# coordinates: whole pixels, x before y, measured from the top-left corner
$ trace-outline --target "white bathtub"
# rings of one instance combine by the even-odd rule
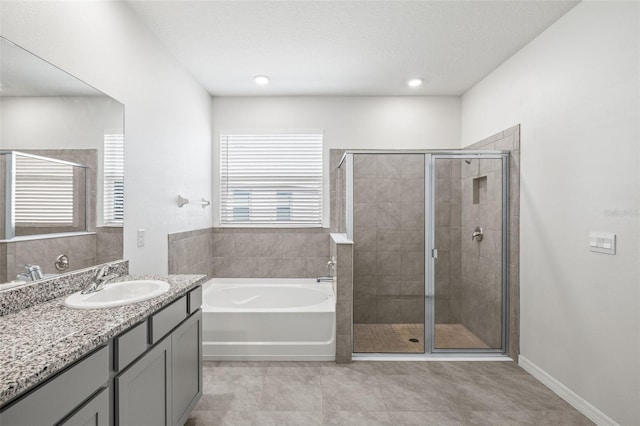
[[[317,283],[315,279],[268,279],[214,278],[203,285],[203,359],[208,360],[312,360],[329,361],[335,359],[336,322],[335,317],[335,298],[331,283]]]

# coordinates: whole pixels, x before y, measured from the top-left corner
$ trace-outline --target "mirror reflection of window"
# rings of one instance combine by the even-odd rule
[[[104,139],[104,187],[103,191],[104,207],[103,215],[104,219],[104,225],[109,226],[123,226],[124,220],[124,135],[121,133],[113,133],[105,132]]]
[[[70,226],[74,224],[74,167],[69,165],[49,161],[37,158],[17,154],[15,158],[15,220],[16,226],[23,227],[63,225]]]

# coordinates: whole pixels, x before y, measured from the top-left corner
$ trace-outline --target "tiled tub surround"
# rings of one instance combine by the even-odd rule
[[[337,262],[335,274],[336,296],[336,362],[340,364],[352,362],[353,342],[352,330],[353,318],[353,242],[347,239],[346,234],[339,234],[331,233],[330,250],[331,257],[335,257]]]
[[[178,273],[188,271],[206,274],[218,278],[312,278],[327,274],[327,263],[329,259],[329,229],[321,228],[272,229],[264,228],[209,228],[201,230],[169,235],[169,273]]]
[[[0,257],[0,283],[15,280],[17,274],[23,272],[22,264],[33,264],[41,266],[44,274],[59,274],[54,265],[56,258],[61,254],[66,254],[69,258],[69,268],[66,272],[85,268],[98,264],[114,261],[123,258],[122,227],[101,227],[95,229],[95,232],[80,235],[39,238],[28,240],[4,242],[0,243]]]
[[[205,281],[205,275],[124,275],[117,280],[142,280],[147,279],[162,280],[171,284],[168,292],[155,298],[129,305],[111,308],[88,310],[71,309],[64,306],[64,298],[60,297],[22,310],[18,312],[0,317],[0,339],[2,343],[0,350],[0,403],[4,403],[55,373],[120,333]]]
[[[67,272],[88,267],[96,264],[108,262],[122,258],[122,227],[96,227],[97,177],[97,168],[98,154],[96,149],[58,149],[54,150],[20,150],[24,152],[87,165],[87,230],[96,233],[73,236],[64,236],[23,241],[0,242],[0,283],[14,280],[17,274],[23,272],[22,264],[35,264],[41,266],[44,273],[49,274],[59,273],[54,266],[54,262],[58,255],[65,254],[69,256],[70,268]],[[58,228],[46,228],[46,233],[58,233],[84,231],[84,222],[81,226]],[[21,234],[25,235],[42,232],[44,228],[22,228]],[[76,204],[74,217],[80,217],[79,210],[80,206]],[[4,208],[1,209],[0,218],[4,218]],[[4,174],[1,175],[0,183],[4,182]],[[4,206],[4,199],[1,200],[2,206]],[[79,187],[74,190],[79,192]]]
[[[346,182],[341,176],[337,166],[345,151],[341,149],[331,149],[329,158],[330,166],[330,228],[289,228],[209,228],[171,234],[168,235],[169,273],[196,272],[212,277],[237,278],[311,278],[326,274],[326,265],[329,258],[329,232],[345,232],[344,194]]]
[[[193,273],[204,274],[211,278],[214,277],[214,272],[212,259],[213,245],[213,228],[207,228],[196,230],[177,233],[168,235],[168,274]]]
[[[411,323],[424,323],[424,156],[420,154],[355,154],[354,156],[354,210],[353,214],[354,228],[354,271],[354,322],[376,324]]]

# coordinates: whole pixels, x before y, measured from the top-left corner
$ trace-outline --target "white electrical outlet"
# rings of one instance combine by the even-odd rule
[[[138,229],[137,232],[137,247],[144,247],[145,245],[145,230],[143,229]]]

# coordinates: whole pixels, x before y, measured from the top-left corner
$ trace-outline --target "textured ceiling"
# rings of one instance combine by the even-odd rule
[[[128,1],[131,8],[166,47],[212,95],[461,95],[548,27],[579,2],[572,1],[263,1]],[[268,74],[273,82],[267,87],[256,86],[251,77],[258,74]],[[411,77],[423,77],[426,83],[418,89],[409,89],[404,82]]]

